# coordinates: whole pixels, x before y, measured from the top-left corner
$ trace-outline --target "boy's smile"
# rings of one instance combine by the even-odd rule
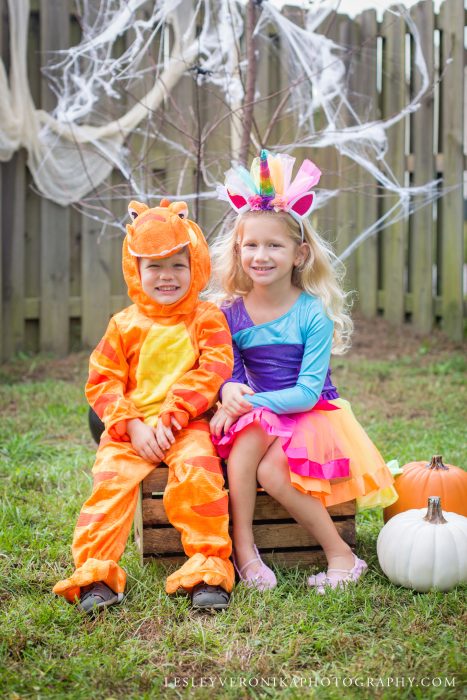
[[[188,251],[184,249],[166,258],[140,258],[140,274],[143,291],[155,301],[160,304],[166,305],[175,303],[181,299],[189,290],[191,279],[190,263]]]

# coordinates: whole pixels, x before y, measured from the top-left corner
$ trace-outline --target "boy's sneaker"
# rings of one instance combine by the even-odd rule
[[[123,599],[123,593],[117,594],[108,586],[103,582],[96,582],[81,588],[81,593],[80,600],[77,606],[80,610],[86,613],[91,614],[98,612],[102,609],[121,602]]]
[[[201,582],[192,588],[191,599],[193,608],[198,609],[209,609],[220,610],[228,607],[230,598],[230,594],[225,589],[220,586],[214,586]]]

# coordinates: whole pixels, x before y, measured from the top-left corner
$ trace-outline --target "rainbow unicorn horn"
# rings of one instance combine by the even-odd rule
[[[262,149],[260,153],[260,174],[259,193],[261,197],[273,199],[275,195],[275,191],[272,182],[268,162],[268,152],[266,149]]]

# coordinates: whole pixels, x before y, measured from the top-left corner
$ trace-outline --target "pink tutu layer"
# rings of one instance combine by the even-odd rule
[[[224,436],[217,438],[213,436],[213,441],[217,448],[219,454],[222,458],[227,459],[236,437],[243,429],[254,423],[259,424],[267,434],[279,437],[284,451],[287,456],[290,470],[296,474],[310,478],[323,479],[332,479],[348,477],[350,473],[349,459],[337,452],[331,459],[326,459],[321,462],[316,458],[310,458],[305,441],[302,445],[297,445],[297,433],[300,429],[301,418],[306,414],[300,414],[278,415],[266,408],[257,408],[240,417]],[[329,410],[325,408],[323,412]]]
[[[329,402],[321,402],[309,412],[284,415],[278,415],[266,408],[257,408],[239,418],[226,434],[219,438],[212,437],[220,457],[227,459],[233,444],[238,436],[247,426],[256,423],[269,435],[277,436],[288,461],[292,485],[299,490],[317,497],[327,506],[357,498],[362,507],[386,506],[398,498],[393,486],[393,478],[380,454],[354,416],[348,403],[340,398]]]
[[[267,434],[285,438],[290,438],[294,428],[295,422],[284,415],[282,416],[277,415],[265,408],[258,408],[241,416],[231,427],[228,432],[219,438],[212,436],[213,442],[216,446],[219,456],[224,459],[227,459],[233,444],[238,433],[248,426],[254,423],[259,423]]]

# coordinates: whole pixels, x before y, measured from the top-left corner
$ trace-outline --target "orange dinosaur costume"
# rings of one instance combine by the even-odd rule
[[[169,467],[169,480],[163,497],[168,519],[179,531],[188,561],[167,579],[166,590],[172,594],[180,588],[190,590],[200,582],[220,586],[231,592],[235,575],[230,561],[231,543],[228,531],[228,501],[219,459],[211,442],[208,422],[202,415],[215,403],[221,383],[231,376],[233,361],[230,333],[223,314],[214,304],[199,300],[198,295],[209,279],[210,265],[208,246],[198,225],[186,219],[187,205],[163,200],[160,207],[151,208],[133,201],[128,208],[134,220],[123,243],[123,272],[133,304],[113,317],[102,340],[91,355],[86,395],[91,405],[105,425],[93,469],[94,484],[92,494],[82,508],[75,531],[72,548],[76,569],[70,578],[56,584],[53,591],[71,601],[79,598],[81,587],[102,580],[116,593],[123,595],[127,575],[117,563],[124,550],[134,516],[140,483],[155,466],[135,453],[126,430],[126,421],[137,417],[153,427],[160,419],[168,426],[173,415],[183,427],[163,459]],[[173,304],[159,304],[142,290],[137,257],[168,257],[186,246],[189,252],[191,277],[188,292]]]

